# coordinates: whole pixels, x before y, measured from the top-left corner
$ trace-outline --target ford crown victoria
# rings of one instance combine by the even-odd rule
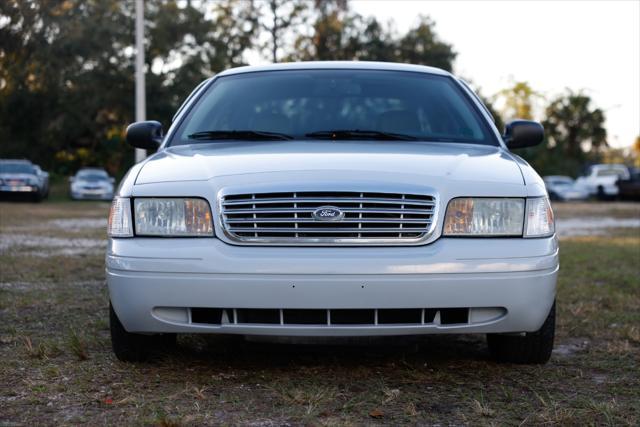
[[[551,353],[554,338],[556,277],[559,265],[553,215],[542,178],[511,149],[536,145],[544,138],[540,124],[522,120],[511,121],[501,135],[484,105],[463,81],[444,71],[423,66],[357,62],[320,62],[247,67],[228,70],[200,84],[179,110],[166,134],[156,121],[133,123],[126,132],[132,146],[158,151],[129,170],[116,193],[109,218],[109,240],[106,258],[112,342],[115,355],[122,360],[140,360],[174,343],[176,333],[197,333],[311,337],[387,336],[433,334],[487,334],[488,347],[499,362],[546,363]]]

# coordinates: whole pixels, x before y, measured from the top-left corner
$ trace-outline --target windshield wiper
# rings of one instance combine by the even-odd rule
[[[363,130],[355,129],[353,130],[326,130],[313,132],[305,134],[306,137],[322,139],[342,140],[357,139],[393,140],[400,140],[411,141],[419,139],[411,135],[371,130]]]
[[[284,133],[263,131],[245,130],[212,130],[208,131],[201,131],[188,135],[188,138],[199,140],[241,140],[245,141],[262,140],[290,140],[294,139],[293,136]]]

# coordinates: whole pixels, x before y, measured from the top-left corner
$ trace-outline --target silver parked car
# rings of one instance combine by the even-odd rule
[[[107,172],[103,169],[97,168],[82,168],[74,176],[70,178],[70,195],[72,199],[77,200],[89,199],[92,200],[106,200],[110,201],[113,197],[115,179],[109,176]]]
[[[542,178],[544,182],[550,199],[553,200],[563,201],[582,200],[589,198],[589,192],[577,185],[571,177],[565,176],[554,175],[552,176],[546,176]]]
[[[38,202],[48,197],[49,189],[49,174],[45,172],[38,166],[27,160],[22,160],[0,159],[0,194],[25,195]]]
[[[106,258],[112,345],[120,360],[139,360],[175,342],[175,333],[210,333],[282,336],[326,337],[477,333],[488,334],[488,347],[499,361],[544,364],[553,349],[558,248],[553,215],[541,177],[510,149],[537,145],[544,137],[540,124],[522,120],[511,122],[501,136],[485,106],[464,82],[444,71],[423,66],[358,62],[319,62],[234,68],[201,84],[180,109],[165,136],[158,121],[136,122],[127,129],[127,140],[135,147],[158,151],[132,168],[124,179],[111,206]]]

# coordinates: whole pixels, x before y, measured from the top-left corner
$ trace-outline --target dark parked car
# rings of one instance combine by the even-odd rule
[[[618,195],[620,199],[625,200],[633,200],[640,201],[640,168],[630,168],[630,175],[629,179],[621,179],[616,182],[619,191]]]
[[[4,195],[24,195],[29,197],[35,201],[40,201],[48,196],[48,173],[42,171],[39,166],[35,165],[27,160],[16,160],[2,159],[0,162],[0,193]]]

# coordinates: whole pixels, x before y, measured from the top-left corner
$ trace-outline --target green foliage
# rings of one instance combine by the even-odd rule
[[[311,34],[299,36],[294,45],[295,51],[290,54],[288,60],[357,60],[399,62],[434,66],[450,71],[456,55],[451,45],[440,40],[434,31],[435,24],[429,17],[421,16],[416,26],[400,37],[373,17],[366,18],[350,11],[346,0],[316,0],[314,4],[313,19],[311,25]]]
[[[89,165],[102,165],[116,175],[133,162],[133,150],[125,146],[123,139],[126,125],[133,121],[134,63],[133,2],[114,0],[69,0],[63,1],[12,0],[0,3],[0,89],[0,157],[26,157],[56,172],[70,173],[79,167]],[[257,29],[257,14],[252,3],[239,0],[225,0],[197,8],[188,4],[179,6],[177,1],[146,1],[146,57],[147,115],[169,125],[173,114],[182,101],[199,82],[217,72],[229,67],[243,65],[243,54],[253,44]]]
[[[509,120],[516,119],[516,118],[530,120],[534,120],[534,112],[536,103],[542,99],[542,96],[537,92],[533,90],[527,82],[519,81],[521,82],[514,82],[512,86],[500,91],[496,96],[503,102],[502,111],[502,115]]]
[[[278,62],[279,54],[285,49],[285,40],[305,22],[310,4],[308,0],[267,0],[259,3],[261,7],[260,11],[263,18],[259,21],[261,28],[269,34],[269,38],[267,42],[262,44],[261,48],[269,54],[267,55],[272,62]]]
[[[557,97],[545,109],[545,118],[542,122],[545,129],[545,144],[526,150],[523,155],[541,174],[560,174],[577,176],[586,164],[598,162],[602,159],[604,151],[608,146],[606,129],[604,128],[605,118],[603,110],[591,107],[591,98],[585,94],[568,91],[564,94]]]
[[[117,0],[4,0],[0,7],[0,157],[26,157],[57,174],[71,174],[81,166],[104,165],[112,174],[121,175],[133,161],[133,150],[124,143],[125,128],[134,118],[134,30],[133,2]],[[364,60],[400,62],[429,65],[451,70],[456,54],[451,45],[441,40],[435,32],[435,24],[429,17],[420,16],[414,26],[401,34],[374,18],[361,16],[350,9],[348,0],[217,0],[210,3],[172,0],[146,0],[145,4],[147,117],[161,121],[166,128],[178,106],[198,83],[224,69],[243,65],[248,51],[258,51],[273,60]],[[589,97],[580,93],[569,92],[552,101],[543,113],[548,144],[523,151],[523,155],[542,173],[577,174],[585,163],[600,160],[607,145],[603,111],[592,107]],[[514,82],[512,86],[489,98],[479,95],[495,118],[498,129],[503,130],[503,118],[533,118],[543,97],[526,82]]]

